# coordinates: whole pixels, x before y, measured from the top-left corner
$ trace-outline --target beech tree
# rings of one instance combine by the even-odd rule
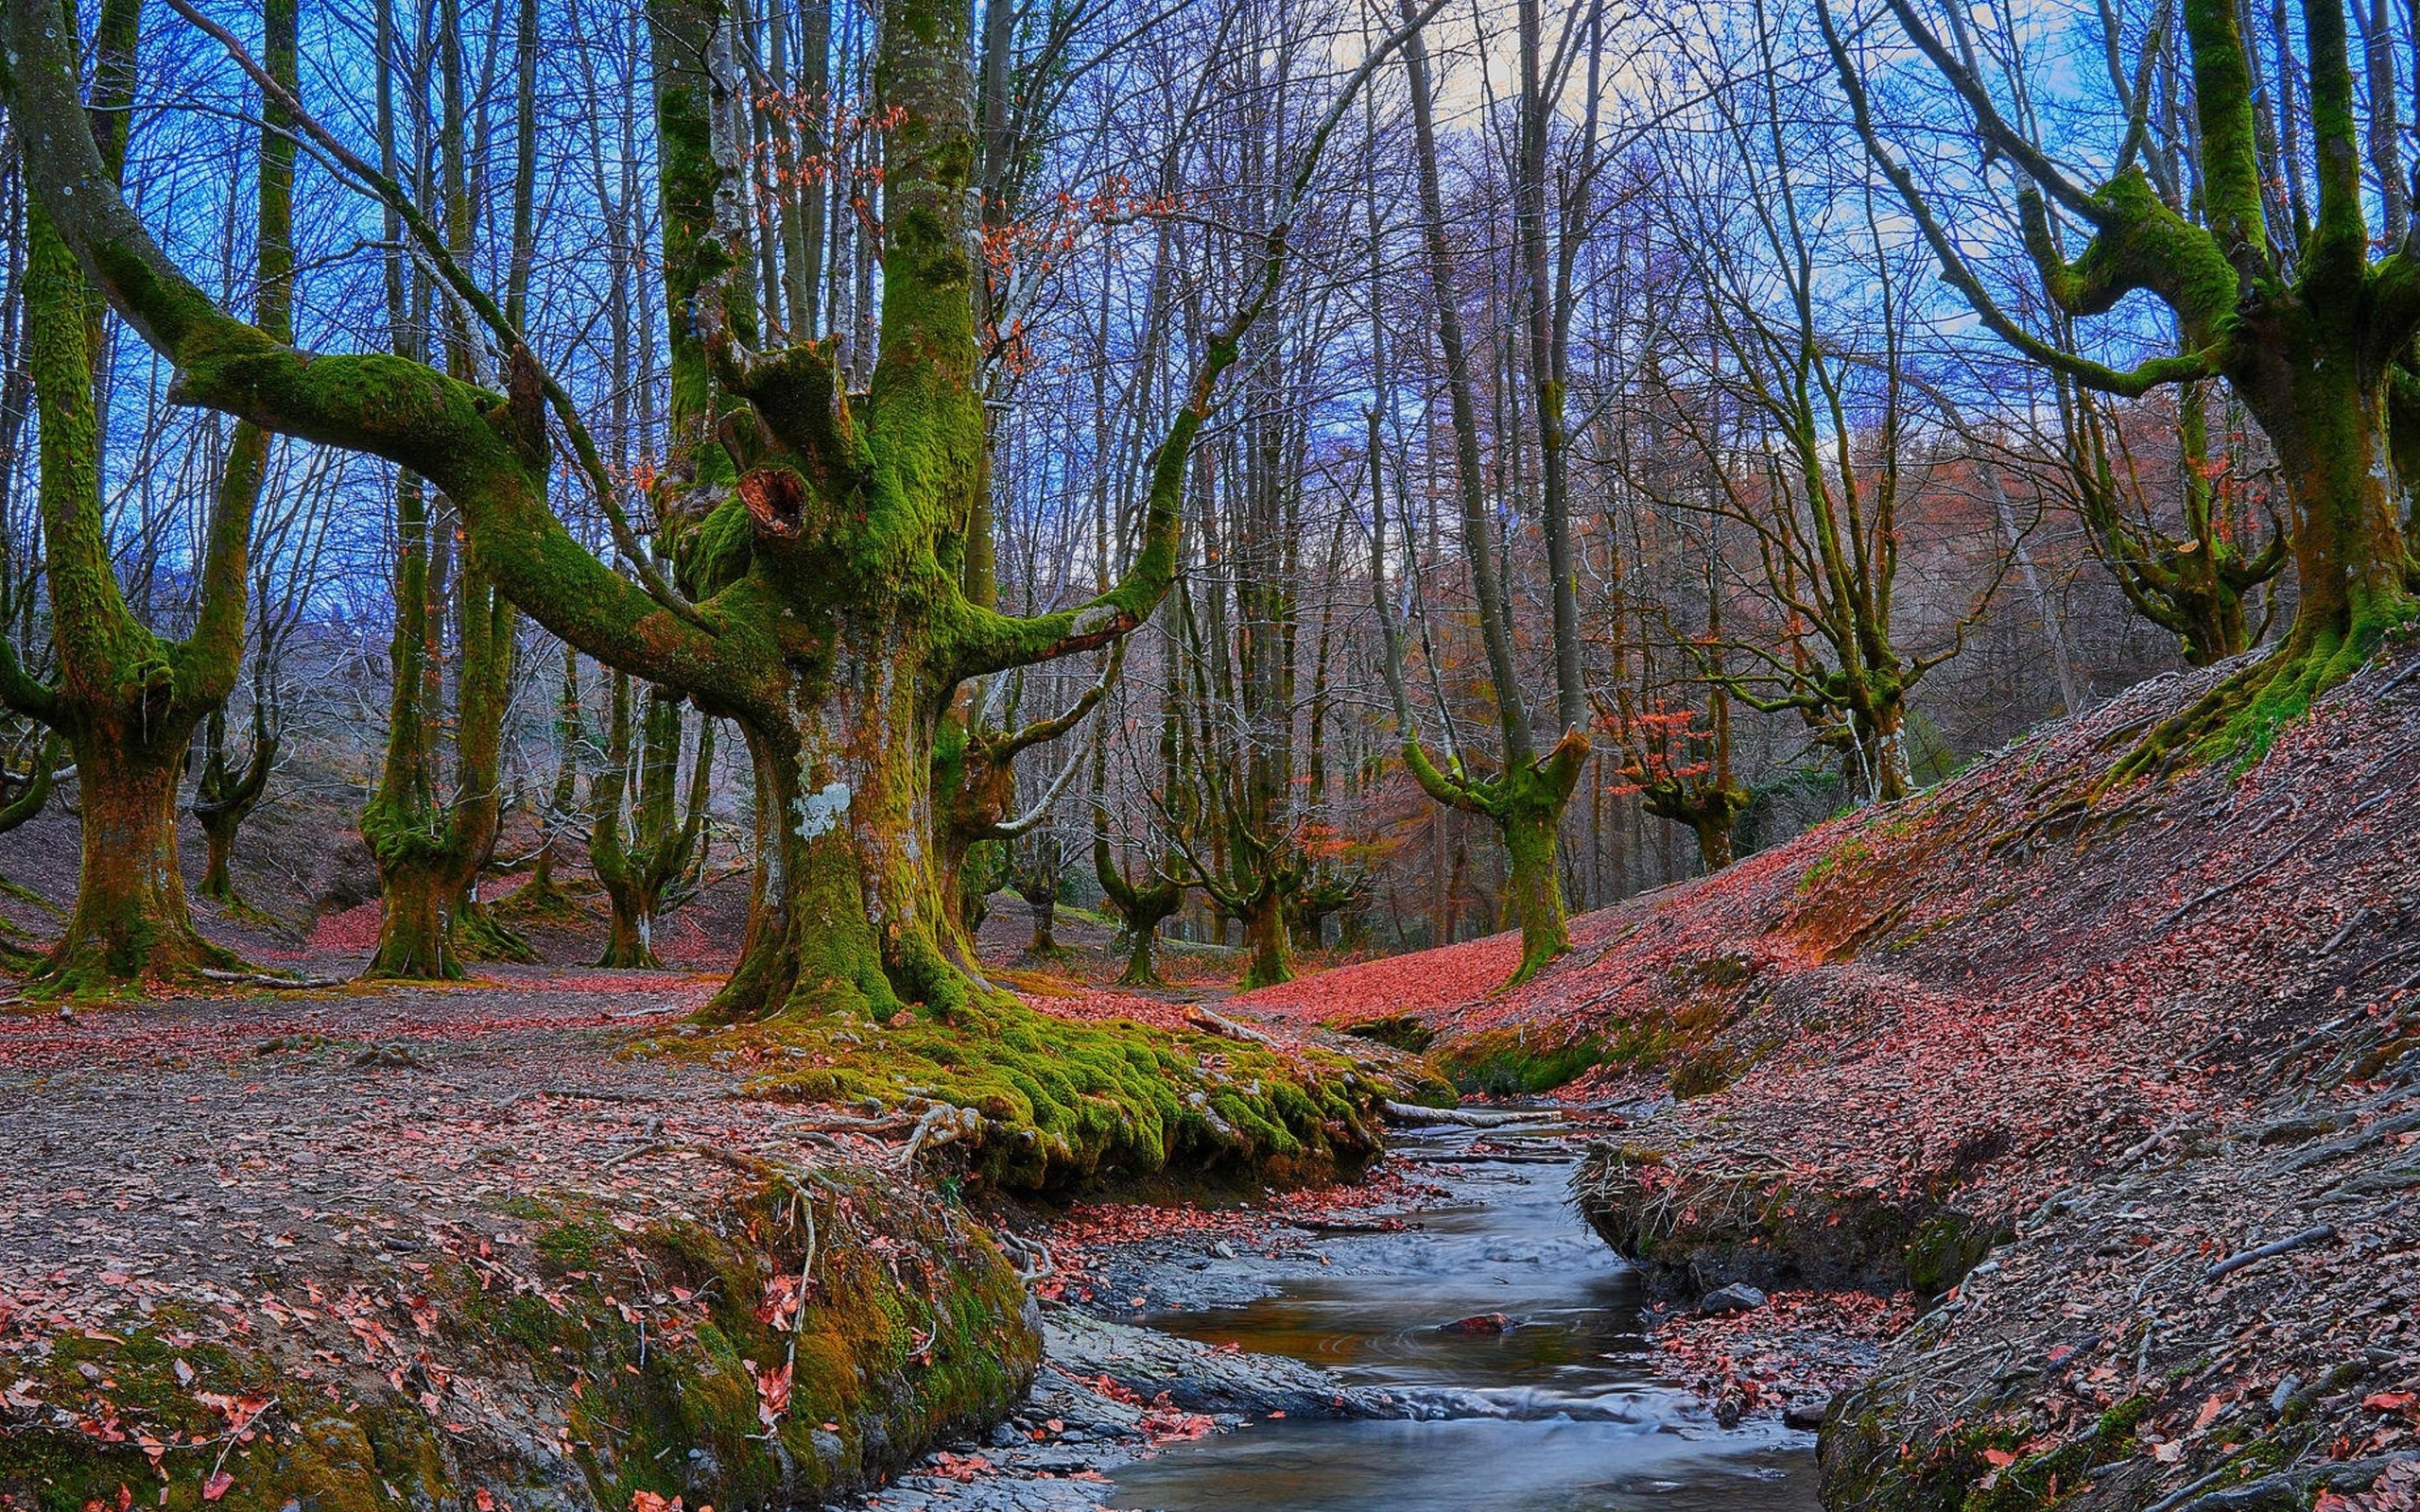
[[[2308,103],[2263,94],[2263,68],[2238,6],[2195,0],[2181,6],[2183,57],[2193,113],[2189,173],[2146,150],[2157,92],[2149,87],[2163,44],[2156,27],[2125,82],[2112,170],[2088,183],[2003,109],[1967,47],[1944,37],[1910,0],[1885,0],[1898,28],[1954,95],[1968,126],[2013,178],[2024,248],[2048,304],[2073,321],[2107,317],[2131,294],[2149,294],[2175,321],[2176,349],[2125,367],[2073,352],[2014,317],[1977,269],[1952,226],[1877,118],[1866,84],[1871,62],[1827,0],[1818,0],[1824,39],[1868,154],[1909,211],[1949,283],[1991,331],[2018,352],[2092,391],[2127,397],[2219,377],[2259,424],[2279,456],[2297,603],[2292,626],[2274,652],[2227,679],[2149,737],[2117,770],[2118,779],[2156,770],[2178,756],[2262,750],[2279,727],[2360,666],[2388,632],[2412,619],[2414,566],[2406,531],[2405,438],[2394,401],[2413,385],[2411,343],[2420,328],[2420,248],[2412,247],[2395,110],[2395,65],[2381,28],[2370,63],[2386,80],[2365,106],[2355,81],[2346,9],[2341,0],[2305,0],[2298,36],[2280,26],[2270,39],[2281,80],[2307,79]],[[2364,163],[2376,168],[2391,233],[2375,257]],[[2308,129],[2308,150],[2259,127],[2263,111]],[[2362,141],[2365,112],[2388,123]],[[2069,256],[2064,237],[2080,227],[2083,249]]]
[[[1405,687],[1401,651],[1383,589],[1386,564],[1381,524],[1374,532],[1374,573],[1388,647],[1386,661],[1406,765],[1434,800],[1493,821],[1509,858],[1507,902],[1523,934],[1523,950],[1512,981],[1522,982],[1569,946],[1560,834],[1564,813],[1588,765],[1590,714],[1582,667],[1569,491],[1568,431],[1564,416],[1574,272],[1596,171],[1605,31],[1602,5],[1577,7],[1564,14],[1564,34],[1548,61],[1539,0],[1521,0],[1517,15],[1521,94],[1514,120],[1513,201],[1515,251],[1527,346],[1540,524],[1546,546],[1555,741],[1542,751],[1516,659],[1509,576],[1494,536],[1475,372],[1460,307],[1462,292],[1446,221],[1433,84],[1426,50],[1417,36],[1406,44],[1424,261],[1449,410],[1462,550],[1494,691],[1497,749],[1491,768],[1481,768],[1469,748],[1450,749],[1442,767],[1426,751]],[[1558,103],[1573,66],[1586,69],[1575,161],[1564,167],[1563,198],[1549,226],[1548,145]],[[1376,512],[1385,512],[1378,434],[1374,419],[1369,460]],[[1386,392],[1386,367],[1380,351],[1377,387]]]
[[[379,942],[366,973],[373,977],[460,977],[466,958],[534,959],[534,952],[476,898],[476,884],[493,854],[501,826],[503,731],[517,638],[513,606],[477,555],[456,550],[456,519],[468,511],[459,496],[406,465],[395,482],[394,621],[388,740],[377,785],[361,816],[361,831],[380,872],[383,903]],[[431,51],[417,61],[438,74],[440,99],[434,151],[414,154],[435,171],[418,198],[442,205],[443,253],[457,266],[469,259],[476,234],[464,49],[458,0],[439,0]],[[480,361],[476,337],[457,299],[437,306],[438,292],[404,247],[403,211],[390,205],[385,214],[388,325],[399,357],[423,361],[437,331],[445,370],[458,383],[475,380]],[[522,28],[514,48],[520,79],[513,242],[505,319],[518,325],[528,276],[535,122],[531,103],[537,42],[534,0],[521,0]],[[395,184],[399,166],[391,4],[378,11],[378,131],[382,178]],[[441,767],[448,666],[454,685],[451,730],[455,759],[450,789]],[[425,78],[414,77],[411,97],[424,98]]]
[[[77,259],[63,207],[38,190],[28,213],[24,317],[40,422],[39,493],[57,679],[34,679],[8,638],[0,635],[0,701],[57,731],[75,760],[83,838],[77,901],[66,929],[36,974],[39,989],[64,994],[100,990],[132,978],[172,978],[241,964],[193,929],[177,849],[178,789],[196,728],[225,703],[239,675],[248,606],[249,551],[270,441],[268,426],[239,424],[219,481],[200,572],[199,609],[190,636],[176,642],[152,633],[129,609],[116,576],[99,493],[102,443],[95,394],[103,307]],[[95,77],[88,112],[69,66],[66,90],[39,128],[20,110],[17,119],[30,178],[55,143],[73,152],[85,192],[114,201],[130,126],[141,0],[104,0],[94,36]],[[290,235],[292,149],[285,118],[273,103],[265,112],[258,173],[256,329],[272,341],[289,331],[292,287]],[[285,80],[294,77],[296,22],[292,0],[271,0],[266,14],[268,69]],[[55,10],[46,15],[44,43],[57,54],[64,19]]]
[[[2176,636],[2187,663],[2202,667],[2241,653],[2258,639],[2247,625],[2246,602],[2255,590],[2275,578],[2287,560],[2287,532],[2272,514],[2265,541],[2256,547],[2255,490],[2243,474],[2242,455],[2251,449],[2240,435],[2212,437],[2209,383],[2176,385],[2172,455],[2144,457],[2116,403],[2063,377],[2059,386],[2066,474],[2074,507],[2089,532],[2088,538],[2135,611]],[[2174,493],[2173,525],[2162,496]]]
[[[608,744],[603,765],[591,786],[590,859],[610,905],[609,939],[598,966],[614,968],[658,968],[653,926],[666,911],[694,891],[705,858],[702,840],[715,751],[713,721],[699,720],[683,797],[683,765],[685,705],[681,696],[660,689],[634,690],[643,702],[633,740],[633,687],[627,674],[613,677]]]
[[[614,667],[683,692],[741,729],[757,780],[761,909],[716,1012],[735,1018],[796,1008],[889,1011],[908,999],[944,1014],[971,1005],[973,981],[946,948],[929,841],[933,729],[959,681],[1104,646],[1134,628],[1168,590],[1189,449],[1243,335],[1284,279],[1289,237],[1323,146],[1352,94],[1397,42],[1374,49],[1296,148],[1246,287],[1204,349],[1155,460],[1132,567],[1087,603],[1025,618],[973,604],[960,588],[967,525],[985,483],[986,430],[976,394],[970,176],[975,151],[970,6],[946,0],[886,0],[874,67],[876,106],[890,124],[881,179],[881,326],[869,388],[852,392],[833,340],[756,352],[734,273],[748,266],[749,229],[741,214],[732,28],[719,5],[661,0],[652,8],[669,307],[693,313],[694,351],[674,345],[676,407],[689,387],[691,423],[710,422],[730,485],[681,543],[685,593],[651,567],[564,391],[390,179],[354,158],[345,167],[388,197],[421,251],[502,353],[503,393],[404,356],[302,353],[228,315],[178,270],[119,198],[83,123],[76,64],[54,0],[12,0],[9,100],[27,138],[34,194],[83,265],[139,335],[176,365],[185,397],[320,443],[372,452],[428,480],[459,510],[474,568],[556,634]],[[572,539],[546,506],[551,427],[559,426],[614,527],[633,584]]]

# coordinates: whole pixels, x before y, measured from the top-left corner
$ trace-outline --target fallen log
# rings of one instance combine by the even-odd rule
[[[1548,1121],[1560,1115],[1554,1110],[1494,1110],[1464,1108],[1439,1108],[1387,1100],[1379,1104],[1385,1121],[1398,1126],[1420,1127],[1460,1126],[1485,1128]]]
[[[285,989],[321,989],[345,986],[343,980],[332,978],[296,978],[263,972],[227,971],[203,968],[197,973],[206,980],[228,984],[263,987]]]

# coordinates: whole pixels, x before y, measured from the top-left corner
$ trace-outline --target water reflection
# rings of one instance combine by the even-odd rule
[[[1807,1512],[1816,1506],[1808,1436],[1769,1426],[1721,1432],[1694,1398],[1654,1379],[1637,1325],[1641,1298],[1634,1278],[1565,1206],[1567,1164],[1471,1165],[1459,1185],[1472,1200],[1425,1216],[1419,1232],[1306,1240],[1295,1246],[1327,1255],[1333,1267],[1293,1266],[1276,1295],[1243,1308],[1150,1314],[1151,1325],[1209,1342],[1305,1360],[1414,1400],[1433,1420],[1404,1422],[1267,1421],[1120,1470],[1110,1507],[1232,1512],[1599,1512],[1638,1507],[1758,1512]],[[1507,1331],[1440,1329],[1461,1319],[1502,1315]]]

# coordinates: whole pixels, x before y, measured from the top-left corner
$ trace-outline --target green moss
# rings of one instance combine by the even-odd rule
[[[295,1500],[328,1512],[362,1512],[424,1505],[448,1492],[434,1423],[397,1398],[380,1395],[342,1413],[277,1369],[270,1360],[185,1336],[190,1317],[165,1308],[146,1328],[118,1338],[62,1334],[47,1357],[11,1362],[45,1406],[0,1427],[0,1505],[47,1512],[83,1512],[93,1503],[115,1508],[121,1486],[141,1492],[142,1504],[179,1512],[277,1512]],[[250,1441],[227,1442],[231,1418],[203,1398],[274,1404],[251,1419]],[[223,1450],[232,1485],[215,1503],[204,1500],[204,1484]],[[167,1446],[155,1471],[141,1441]]]
[[[1437,1058],[1442,1069],[1459,1090],[1493,1096],[1524,1095],[1552,1090],[1600,1065],[1641,1058],[1648,1053],[1645,1044],[1626,1037],[1612,1045],[1593,1035],[1559,1043],[1533,1043],[1525,1035],[1510,1030],[1486,1033],[1452,1042]]]
[[[1909,1286],[1926,1297],[1940,1297],[1956,1285],[2004,1236],[1992,1226],[1956,1210],[1945,1210],[1920,1223],[1906,1245],[1906,1265]]]
[[[1300,1061],[1258,1044],[1118,1021],[1096,1022],[1059,1019],[1011,1002],[964,1005],[945,1023],[928,1013],[896,1014],[882,1023],[861,1014],[791,1015],[711,1035],[648,1041],[637,1048],[747,1069],[749,1094],[801,1102],[869,1103],[893,1108],[942,1102],[979,1112],[981,1129],[960,1151],[972,1175],[999,1188],[1039,1192],[1104,1177],[1249,1170],[1275,1178],[1316,1179],[1357,1169],[1381,1148],[1372,1111],[1375,1100],[1418,1089],[1396,1086],[1391,1074],[1323,1052],[1308,1052]]]
[[[139,1490],[147,1508],[157,1483],[140,1440],[165,1444],[166,1507],[206,1512],[201,1485],[225,1439],[226,1417],[206,1397],[264,1401],[251,1443],[229,1447],[223,1512],[281,1512],[292,1503],[327,1512],[465,1506],[475,1489],[548,1486],[560,1504],[626,1509],[638,1489],[737,1506],[809,1503],[873,1484],[942,1439],[992,1422],[1028,1385],[1040,1355],[1024,1286],[990,1240],[938,1201],[862,1174],[800,1173],[712,1206],[705,1215],[640,1223],[586,1196],[519,1198],[497,1206],[530,1224],[546,1286],[505,1288],[471,1263],[441,1258],[410,1284],[425,1293],[437,1336],[420,1341],[442,1374],[516,1401],[514,1425],[495,1434],[488,1412],[422,1405],[423,1377],[408,1368],[402,1383],[341,1371],[305,1382],[256,1333],[229,1344],[195,1338],[210,1325],[166,1311],[127,1338],[61,1335],[48,1357],[24,1365],[45,1409],[0,1422],[0,1506],[52,1512],[115,1506],[120,1484]],[[790,1369],[786,1406],[759,1381]]]
[[[1370,1040],[1410,1054],[1424,1054],[1431,1048],[1436,1039],[1435,1031],[1415,1014],[1401,1014],[1367,1021],[1348,1026],[1345,1031],[1350,1036]]]

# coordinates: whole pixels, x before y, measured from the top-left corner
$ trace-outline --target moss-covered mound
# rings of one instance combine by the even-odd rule
[[[159,1505],[180,1512],[371,1512],[374,1509],[544,1507],[625,1512],[645,1493],[726,1506],[810,1504],[873,1484],[948,1435],[994,1421],[1029,1383],[1040,1350],[1023,1283],[988,1238],[939,1200],[866,1176],[783,1171],[689,1213],[647,1215],[585,1196],[546,1203],[513,1197],[466,1225],[425,1229],[433,1242],[364,1257],[353,1277],[319,1281],[265,1312],[232,1301],[201,1312],[161,1306],[141,1328],[61,1333],[28,1361],[0,1400],[0,1507],[55,1512]]]
[[[801,1102],[858,1105],[873,1112],[944,1105],[976,1110],[980,1119],[952,1148],[969,1178],[1000,1190],[1035,1194],[1101,1178],[1244,1174],[1277,1184],[1316,1180],[1355,1173],[1382,1148],[1375,1104],[1442,1090],[1371,1058],[1116,1020],[1098,1022],[1053,1017],[1014,1003],[963,1009],[946,1022],[905,1012],[885,1022],[850,1015],[788,1016],[711,1033],[657,1037],[636,1050],[696,1058],[749,1073],[747,1095]]]

